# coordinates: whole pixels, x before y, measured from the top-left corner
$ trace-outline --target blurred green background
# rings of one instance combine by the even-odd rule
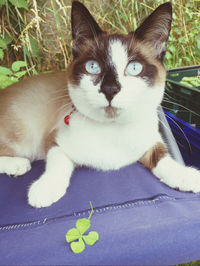
[[[32,0],[28,1],[24,0],[0,0],[0,12],[1,16],[0,31],[0,54],[1,66],[5,66],[10,67],[14,61],[22,60],[26,62],[28,66],[31,70],[42,71],[65,68],[71,59],[71,44],[70,19],[71,1],[67,0]],[[168,50],[165,63],[167,68],[196,64],[200,64],[200,0],[194,0],[189,1],[183,0],[172,0],[173,10],[173,21],[171,33],[168,46]],[[109,32],[127,33],[136,29],[139,23],[159,5],[167,1],[159,0],[150,1],[142,0],[138,1],[134,0],[110,0],[102,1],[98,0],[94,1],[88,0],[80,1],[86,5],[102,28]]]
[[[71,52],[72,42],[70,18],[71,4],[72,0],[0,0],[0,88],[5,87],[10,84],[17,81],[26,74],[32,75],[41,72],[56,70],[66,68],[71,59]],[[173,22],[166,55],[165,60],[165,64],[167,69],[175,67],[200,64],[200,0],[172,0],[173,10]],[[167,1],[159,0],[138,0],[108,0],[104,1],[100,0],[82,0],[81,2],[85,4],[102,28],[110,33],[121,33],[125,34],[136,29],[140,22],[154,10],[158,6]]]

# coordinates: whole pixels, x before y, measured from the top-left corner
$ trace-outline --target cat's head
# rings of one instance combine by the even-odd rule
[[[71,19],[72,23],[73,53],[74,58],[68,69],[69,73],[69,91],[72,101],[79,112],[88,117],[96,121],[105,122],[115,121],[124,122],[136,119],[155,111],[162,100],[164,89],[166,72],[163,65],[163,60],[171,26],[172,14],[171,3],[166,3],[161,5],[134,31],[126,35],[116,34],[108,34],[101,29],[84,5],[74,0],[72,7],[72,12]]]

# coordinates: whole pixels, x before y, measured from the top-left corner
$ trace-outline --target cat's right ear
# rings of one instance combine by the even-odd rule
[[[77,1],[73,1],[72,3],[71,20],[72,31],[73,45],[73,53],[74,57],[78,56],[81,51],[81,46],[85,40],[92,39],[96,39],[99,34],[103,33],[103,32],[94,19],[85,6],[81,3]]]

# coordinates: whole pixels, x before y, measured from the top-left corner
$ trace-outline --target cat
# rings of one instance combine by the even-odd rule
[[[108,34],[102,30],[84,5],[77,1],[73,1],[71,15],[73,46],[73,59],[65,72],[60,72],[40,75],[25,79],[1,91],[0,98],[0,173],[15,176],[20,176],[30,170],[32,161],[40,159],[46,160],[46,167],[44,173],[30,187],[28,193],[28,203],[32,206],[37,208],[49,206],[60,199],[66,193],[73,170],[78,166],[86,166],[101,170],[115,170],[138,161],[151,171],[158,178],[168,186],[184,191],[200,192],[200,172],[196,169],[180,165],[172,159],[160,134],[158,127],[159,122],[157,108],[161,103],[164,93],[166,73],[163,62],[172,21],[172,5],[168,2],[161,5],[134,31],[126,35],[118,34]]]

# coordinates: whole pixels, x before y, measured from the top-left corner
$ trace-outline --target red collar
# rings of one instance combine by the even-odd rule
[[[71,114],[66,115],[64,118],[64,123],[67,125],[69,125],[69,123],[71,115],[76,109],[74,105],[72,105],[73,110],[69,113]]]

